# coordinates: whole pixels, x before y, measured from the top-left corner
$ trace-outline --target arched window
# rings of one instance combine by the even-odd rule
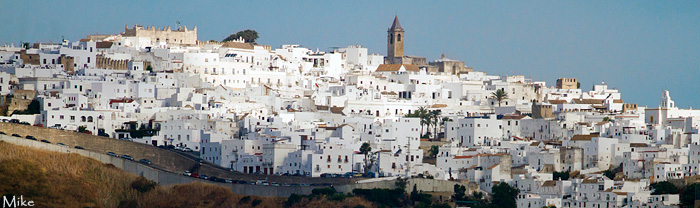
[[[393,44],[394,42],[393,34],[390,34],[389,40],[390,44]]]
[[[401,36],[401,34],[398,34],[397,37],[397,41],[402,41]]]
[[[85,116],[81,116],[81,122],[86,122],[86,117]]]
[[[88,122],[93,122],[93,117],[91,116],[90,115],[87,119]]]

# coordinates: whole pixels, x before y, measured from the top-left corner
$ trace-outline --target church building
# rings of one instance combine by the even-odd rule
[[[410,64],[419,66],[423,67],[428,65],[425,57],[409,56],[404,55],[404,40],[405,42],[404,30],[400,25],[397,15],[395,18],[391,26],[388,30],[387,55],[384,62],[386,64]]]

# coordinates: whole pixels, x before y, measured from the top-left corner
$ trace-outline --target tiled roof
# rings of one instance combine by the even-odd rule
[[[111,47],[113,44],[113,42],[108,41],[104,41],[102,42],[97,42],[96,44],[96,48],[111,48]]]
[[[568,102],[565,100],[549,100],[547,101],[551,104],[563,104]]]
[[[232,41],[228,41],[223,44],[222,47],[231,48],[249,49],[250,50],[254,49],[254,45],[251,43],[243,43]]]
[[[546,181],[541,185],[544,187],[549,187],[556,186],[556,181],[550,180]]]
[[[377,72],[381,72],[388,71],[388,72],[393,71],[399,71],[401,68],[402,65],[406,71],[416,71],[414,72],[420,71],[419,67],[417,65],[403,64],[380,64],[376,70]]]

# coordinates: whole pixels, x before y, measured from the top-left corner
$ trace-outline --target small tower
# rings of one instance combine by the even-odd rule
[[[387,48],[388,46],[387,54],[387,58],[391,59],[397,57],[403,57],[404,55],[403,50],[404,52],[404,30],[400,25],[397,15],[395,18],[391,26],[388,30],[388,37]]]

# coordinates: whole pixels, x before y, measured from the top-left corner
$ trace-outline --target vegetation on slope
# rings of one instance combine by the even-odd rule
[[[78,155],[53,152],[15,145],[0,141],[0,195],[11,195],[18,196],[22,195],[25,200],[32,200],[40,207],[199,207],[375,207],[376,205],[361,197],[338,194],[330,194],[318,193],[308,196],[302,196],[298,195],[290,201],[286,198],[276,197],[263,197],[239,195],[224,187],[199,182],[172,186],[159,186],[153,182],[141,177],[126,172],[108,164],[104,164],[96,160]]]

